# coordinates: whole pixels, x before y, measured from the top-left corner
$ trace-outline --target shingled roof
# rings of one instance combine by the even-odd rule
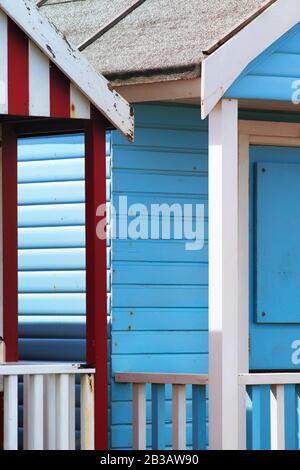
[[[201,74],[201,62],[205,56],[203,52],[219,41],[231,30],[248,19],[252,14],[266,4],[266,0],[147,0],[83,51],[85,55],[96,69],[116,84],[147,82],[185,78],[198,78]],[[41,9],[49,18],[66,36],[73,45],[79,45],[114,18],[136,2],[135,0],[46,0]]]

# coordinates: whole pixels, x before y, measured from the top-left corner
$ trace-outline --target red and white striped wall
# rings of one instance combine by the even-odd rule
[[[0,10],[0,114],[22,116],[91,119],[91,103],[81,92],[51,61],[5,13]]]

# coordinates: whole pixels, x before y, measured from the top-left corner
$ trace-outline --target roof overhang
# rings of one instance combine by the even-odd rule
[[[300,21],[300,17],[299,0],[278,0],[264,10],[234,36],[205,59],[202,63],[201,98],[202,119],[206,118],[226,92],[249,64],[252,61],[292,28]]]
[[[121,131],[128,139],[132,140],[134,133],[134,118],[132,110],[128,102],[124,99],[113,89],[108,81],[104,77],[97,73],[91,65],[80,52],[71,46],[60,32],[39,12],[34,3],[30,0],[0,0],[0,9],[25,32],[25,33],[39,48],[87,98],[108,120],[113,126]]]

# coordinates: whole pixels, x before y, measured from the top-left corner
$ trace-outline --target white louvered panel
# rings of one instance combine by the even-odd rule
[[[0,10],[0,114],[8,114],[8,49],[7,26],[7,16]]]

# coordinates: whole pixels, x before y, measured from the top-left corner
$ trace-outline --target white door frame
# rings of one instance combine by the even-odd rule
[[[249,372],[249,157],[250,145],[263,145],[300,147],[300,124],[258,121],[238,121],[238,101],[225,99],[219,102],[210,115],[209,124],[209,445],[211,450],[224,449],[246,449],[246,387],[238,384],[238,375]]]

